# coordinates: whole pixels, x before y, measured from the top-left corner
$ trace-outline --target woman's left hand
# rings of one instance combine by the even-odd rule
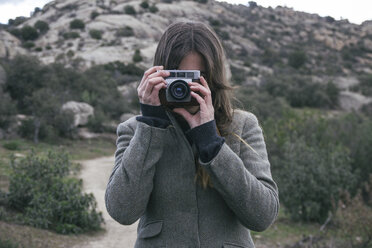
[[[188,123],[191,129],[192,128],[199,126],[214,119],[214,110],[212,100],[211,91],[204,77],[200,77],[201,84],[194,82],[189,83],[191,91],[191,96],[195,98],[199,104],[199,110],[194,114],[189,113],[185,108],[176,108],[172,110],[181,115]],[[199,92],[202,96],[196,93],[194,92]]]

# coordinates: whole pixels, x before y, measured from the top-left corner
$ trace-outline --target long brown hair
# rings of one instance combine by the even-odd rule
[[[232,120],[232,113],[231,92],[232,88],[226,77],[225,66],[225,54],[221,43],[215,32],[206,24],[199,22],[177,22],[170,25],[163,34],[159,42],[154,59],[154,65],[163,65],[165,69],[178,69],[179,64],[185,56],[192,52],[200,54],[204,61],[206,72],[205,78],[212,92],[212,98],[215,115],[216,124],[220,135],[227,136],[227,130]],[[200,181],[204,188],[211,185],[209,176],[204,169],[200,166],[196,160],[197,169],[196,180],[200,179]]]

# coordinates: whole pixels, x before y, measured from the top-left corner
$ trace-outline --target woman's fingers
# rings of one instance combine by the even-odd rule
[[[200,110],[204,112],[205,110],[206,112],[206,103],[204,99],[198,94],[192,91],[191,92],[192,97],[196,98],[196,99],[198,102],[200,106]]]
[[[210,91],[210,90],[209,86],[207,82],[203,76],[201,76],[200,79],[201,84]]]
[[[154,99],[158,100],[159,98],[159,93],[160,89],[165,88],[166,88],[166,83],[158,83],[158,84],[154,86],[152,91],[151,94],[151,98]]]
[[[160,77],[155,77],[157,78],[152,78],[148,80],[145,86],[145,88],[143,92],[143,98],[147,98],[151,96],[153,89],[156,85],[161,84],[165,84],[165,82],[164,78]]]
[[[156,77],[164,77],[162,78],[168,77],[170,73],[168,71],[162,70],[158,70],[158,71],[153,73],[148,76],[148,80],[149,79]]]
[[[163,68],[163,66],[154,66],[150,68],[146,71],[145,72],[140,83],[138,87],[138,91],[139,90],[144,87],[145,83],[149,76],[158,70],[162,70]]]

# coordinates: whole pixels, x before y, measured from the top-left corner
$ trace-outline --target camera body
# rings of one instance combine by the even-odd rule
[[[169,106],[177,107],[186,106],[195,106],[200,104],[195,99],[191,97],[191,92],[190,88],[188,84],[190,82],[200,82],[200,70],[165,70],[171,73],[169,76],[165,78],[167,85],[166,89],[162,89],[159,93],[159,97],[162,105]]]

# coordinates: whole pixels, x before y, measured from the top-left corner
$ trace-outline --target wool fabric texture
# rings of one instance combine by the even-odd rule
[[[204,188],[194,181],[196,171],[194,157],[197,152],[195,145],[191,146],[181,128],[171,113],[166,112],[172,124],[165,128],[155,127],[139,121],[134,117],[120,124],[117,129],[117,149],[115,153],[115,164],[107,186],[105,196],[106,208],[111,217],[122,224],[129,225],[140,219],[137,230],[136,248],[161,247],[255,247],[249,230],[263,231],[275,220],[279,209],[278,187],[272,178],[264,138],[256,117],[251,113],[239,110],[235,110],[225,141],[215,157],[206,163],[199,159],[199,163],[209,173],[213,187]],[[249,147],[235,136],[239,136],[252,147]]]

